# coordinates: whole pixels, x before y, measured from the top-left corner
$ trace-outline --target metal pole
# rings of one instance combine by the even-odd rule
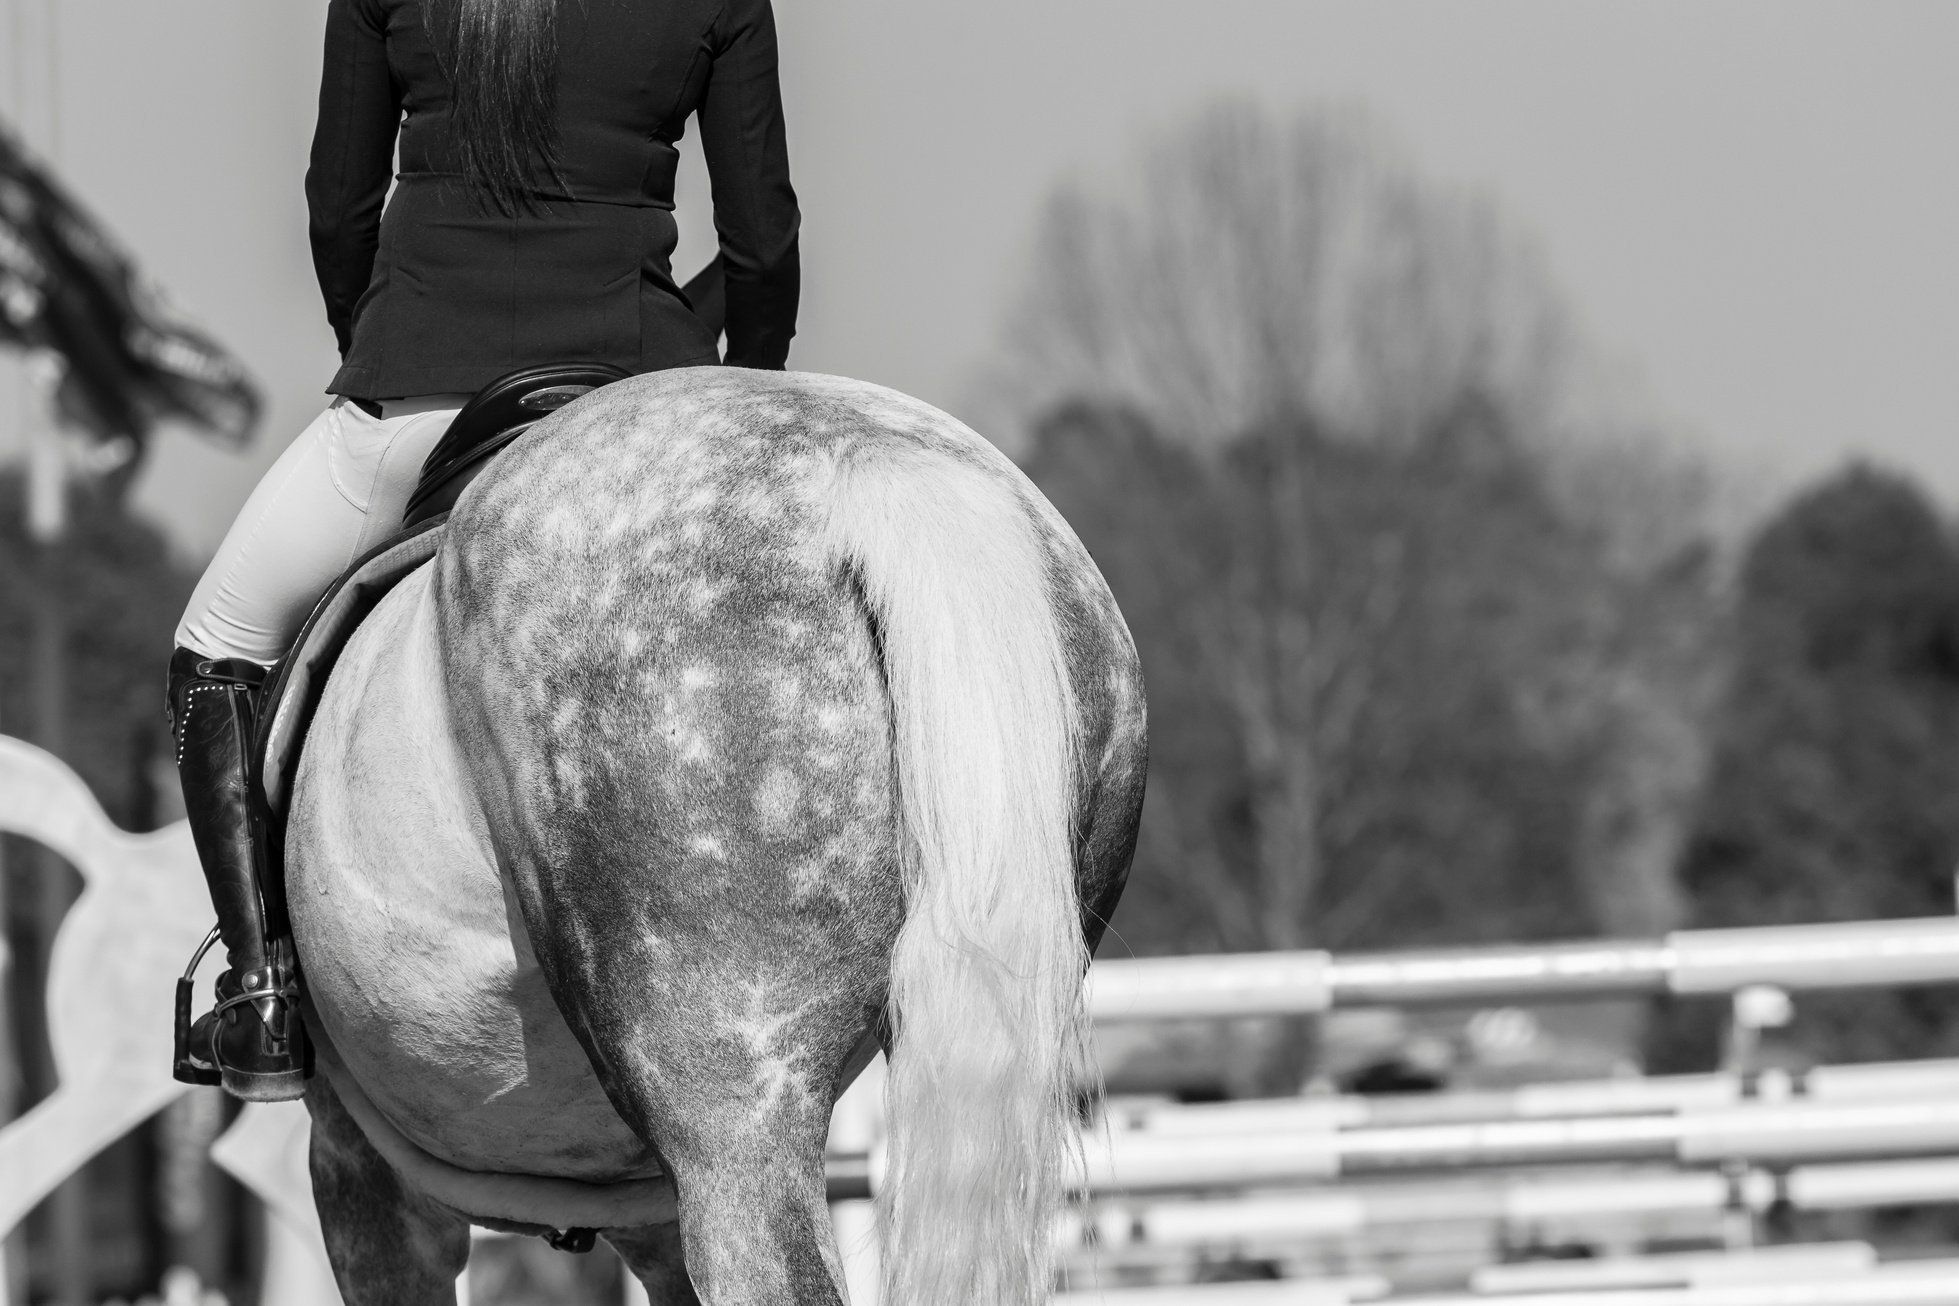
[[[1078,1188],[1089,1194],[1274,1186],[1357,1177],[1511,1167],[1671,1162],[1690,1167],[1716,1167],[1734,1163],[1778,1166],[1823,1160],[1959,1155],[1959,1101],[1948,1093],[1932,1099],[1762,1104],[1658,1114],[1241,1134],[1085,1134]],[[831,1200],[847,1200],[874,1191],[878,1179],[866,1156],[834,1155],[828,1160]]]
[[[831,1201],[834,1232],[844,1274],[847,1299],[855,1306],[879,1306],[881,1259],[874,1205],[869,1198],[871,1156],[882,1142],[885,1130],[884,1099],[887,1065],[883,1054],[877,1055],[835,1104],[827,1148],[836,1152],[863,1153],[865,1160],[862,1191]]]
[[[35,741],[60,756],[66,745],[65,612],[55,570],[67,524],[67,494],[64,445],[53,415],[52,396],[60,365],[51,355],[30,358],[24,390],[28,465],[28,531],[35,555],[28,680],[34,704],[31,719]],[[59,0],[13,0],[15,107],[24,142],[48,161],[57,163],[61,154]],[[54,1271],[51,1285],[55,1306],[86,1306],[93,1300],[86,1172],[63,1184],[48,1200]],[[70,898],[68,872],[52,854],[38,849],[32,863],[38,871],[37,961],[44,966]],[[54,1087],[52,1064],[35,1067],[41,1092]],[[42,984],[33,987],[38,1010],[46,1010]]]
[[[1663,1213],[1717,1213],[1736,1201],[1758,1212],[1781,1200],[1807,1211],[1864,1209],[1878,1206],[1959,1203],[1959,1160],[1941,1159],[1798,1166],[1782,1177],[1751,1173],[1737,1193],[1716,1173],[1648,1169],[1554,1176],[1491,1174],[1467,1180],[1343,1184],[1291,1192],[1193,1198],[1105,1199],[1062,1216],[1056,1235],[1063,1248],[1082,1243],[1092,1228],[1096,1245],[1112,1254],[1130,1247],[1268,1246],[1313,1239],[1345,1240],[1415,1224],[1624,1221],[1627,1217]]]
[[[64,441],[52,415],[53,388],[60,374],[52,359],[38,357],[29,364],[30,390],[38,412],[29,434],[28,531],[33,553],[33,587],[28,678],[32,700],[32,741],[59,757],[67,752],[66,613],[59,568],[68,521]],[[93,1301],[87,1175],[82,1170],[49,1196],[54,1300],[58,1306],[88,1306]],[[70,871],[50,851],[36,848],[32,861],[38,872],[37,959],[43,974],[57,934],[73,898]],[[39,1092],[49,1092],[55,1085],[55,1069],[51,1062],[36,1067]],[[38,1010],[45,1011],[45,987],[37,983]]]
[[[1708,1251],[1663,1253],[1581,1260],[1551,1260],[1484,1266],[1471,1273],[1470,1287],[1479,1294],[1708,1286],[1713,1283],[1799,1282],[1824,1277],[1842,1277],[1870,1270],[1878,1264],[1876,1251],[1868,1242],[1773,1245],[1740,1252]]]
[[[1378,1276],[1356,1276],[1328,1281],[1301,1280],[1168,1285],[1139,1288],[1117,1288],[1058,1293],[1051,1298],[1051,1306],[1348,1306],[1357,1301],[1369,1301],[1385,1296],[1390,1284]]]
[[[20,1075],[21,1059],[18,1038],[12,1019],[14,986],[16,982],[12,938],[13,913],[10,870],[0,849],[0,1125],[13,1121],[19,1110],[21,1090]],[[0,1241],[0,1306],[27,1302],[27,1251],[25,1230],[17,1228]],[[9,102],[19,120],[22,95],[22,21],[19,0],[10,0],[8,18],[10,42],[15,56],[7,68],[11,94]],[[26,426],[26,399],[23,392],[15,409],[16,433],[24,433]]]
[[[12,915],[8,891],[8,868],[0,851],[0,1124],[11,1122],[17,1113],[18,1095],[16,1036],[11,1017],[13,983],[12,952],[9,925]],[[25,1232],[16,1230],[0,1241],[0,1306],[27,1301]]]
[[[1190,1137],[1311,1132],[1336,1129],[1658,1114],[1791,1101],[1843,1103],[1932,1099],[1959,1093],[1959,1058],[1815,1067],[1799,1076],[1774,1067],[1748,1082],[1720,1073],[1538,1084],[1503,1090],[1259,1099],[1214,1103],[1113,1105],[1104,1117],[1111,1133]]]
[[[1634,1289],[1601,1295],[1592,1291],[1549,1291],[1509,1295],[1457,1294],[1422,1297],[1420,1306],[1598,1306],[1602,1300],[1621,1306],[1876,1306],[1880,1303],[1948,1304],[1959,1300],[1959,1260],[1942,1259],[1888,1263],[1840,1275],[1824,1274],[1810,1282],[1793,1284],[1779,1281],[1712,1283],[1677,1289]]]
[[[1662,939],[1446,949],[1344,956],[1308,951],[1103,961],[1092,967],[1088,997],[1094,1018],[1106,1021],[1306,1014],[1338,1007],[1467,1005],[1676,994],[1720,994],[1759,984],[1791,991],[1959,983],[1959,917],[1930,918],[1752,929],[1678,931]]]

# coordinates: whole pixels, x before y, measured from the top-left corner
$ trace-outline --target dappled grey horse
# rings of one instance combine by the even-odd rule
[[[351,1304],[452,1302],[472,1220],[527,1231],[598,1228],[661,1303],[839,1303],[842,1278],[826,1207],[823,1147],[834,1098],[882,1043],[889,1049],[884,1298],[895,1306],[1035,1302],[1048,1293],[1047,1231],[1087,1070],[1080,979],[1133,852],[1145,770],[1145,706],[1135,649],[1102,578],[1070,529],[1008,460],[943,412],[879,387],[829,377],[707,368],[643,376],[599,390],[536,426],[464,494],[436,557],[383,600],[334,670],[299,765],[288,833],[290,903],[322,1072],[310,1086],[315,1191],[336,1273]]]

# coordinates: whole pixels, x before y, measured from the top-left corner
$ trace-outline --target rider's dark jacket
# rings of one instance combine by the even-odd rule
[[[423,0],[330,0],[319,116],[306,183],[314,263],[344,361],[328,392],[369,399],[473,390],[514,368],[570,360],[608,362],[636,372],[715,361],[715,339],[682,297],[669,262],[678,235],[672,212],[678,141],[688,116],[697,111],[719,239],[727,270],[727,363],[779,369],[786,360],[799,298],[798,209],[789,179],[770,0],[583,0],[558,7],[558,176],[529,211],[504,217],[463,187],[448,137],[450,90],[423,25]],[[388,198],[398,136],[399,176]]]

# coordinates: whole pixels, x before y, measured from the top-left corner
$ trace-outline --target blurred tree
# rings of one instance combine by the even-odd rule
[[[171,634],[196,578],[175,561],[157,529],[128,515],[108,488],[85,484],[71,488],[71,531],[58,553],[38,565],[23,522],[24,488],[17,468],[0,472],[0,666],[14,671],[0,681],[0,729],[17,735],[34,716],[29,698],[32,689],[17,672],[26,664],[34,586],[47,579],[61,599],[67,625],[68,749],[64,757],[87,781],[112,818],[140,829],[149,823],[152,800],[145,788],[148,761],[163,752],[162,667],[171,646]]]
[[[1125,201],[1069,191],[1056,201],[1039,243],[1033,279],[990,379],[1007,427],[1023,425],[1025,465],[1095,551],[1140,642],[1153,703],[1151,796],[1134,885],[1116,928],[1138,950],[1380,945],[1666,927],[1675,913],[1669,879],[1684,816],[1701,773],[1702,711],[1721,660],[1717,575],[1703,537],[1706,486],[1654,441],[1582,413],[1575,339],[1541,273],[1485,206],[1416,179],[1353,118],[1309,115],[1283,131],[1250,110],[1224,108],[1165,140],[1146,160],[1147,194]]]
[[[156,773],[169,765],[168,736],[162,717],[162,670],[173,626],[195,582],[193,574],[174,563],[159,531],[130,517],[121,505],[117,478],[99,478],[69,488],[69,530],[59,546],[30,543],[24,521],[26,492],[19,469],[0,470],[0,670],[0,731],[29,738],[49,714],[35,696],[48,690],[24,674],[50,605],[59,605],[63,640],[55,688],[64,695],[62,757],[82,775],[112,820],[135,831],[153,828],[171,806],[157,802]],[[47,964],[48,920],[59,918],[79,890],[79,876],[57,859],[9,836],[0,874],[10,877],[1,918],[16,964],[6,1020],[0,1020],[0,1074],[20,1081],[3,1086],[24,1105],[52,1088],[53,1072],[39,985]],[[148,1146],[140,1131],[100,1156],[68,1190],[78,1195],[69,1211],[94,1240],[97,1253],[86,1269],[94,1290],[106,1293],[153,1281],[162,1247],[148,1217]],[[48,1293],[61,1279],[59,1205],[44,1205],[33,1227]],[[39,867],[43,879],[36,893],[19,892],[27,867]]]
[[[1310,413],[1322,434],[1403,443],[1422,438],[1471,391],[1481,392],[1512,420],[1548,416],[1570,335],[1536,265],[1487,208],[1415,178],[1366,124],[1350,114],[1311,113],[1280,130],[1253,107],[1218,107],[1149,149],[1135,173],[1140,190],[1098,198],[1073,185],[1054,198],[1037,239],[1034,271],[996,365],[995,393],[1025,426],[1068,400],[1115,401],[1138,411],[1171,439],[1212,451],[1278,418]]]
[[[1935,511],[1909,481],[1866,467],[1851,467],[1801,496],[1764,527],[1749,549],[1738,582],[1736,668],[1718,721],[1715,760],[1680,875],[1695,924],[1711,927],[1949,914],[1953,909],[1954,872],[1959,863],[1959,555]],[[1959,1054],[1959,1017],[1944,994],[1904,992],[1804,996],[1790,1037],[1805,1056],[1838,1061]],[[1706,1068],[1718,1057],[1721,1012],[1684,1007],[1653,1028],[1650,1058],[1656,1068]]]
[[[1132,887],[1116,927],[1138,951],[1381,946],[1574,934],[1630,916],[1618,877],[1574,875],[1574,860],[1589,853],[1617,868],[1611,843],[1652,798],[1630,790],[1645,748],[1624,742],[1634,702],[1578,713],[1563,700],[1614,675],[1637,687],[1648,677],[1614,657],[1620,643],[1645,648],[1657,613],[1702,612],[1709,592],[1705,569],[1694,562],[1635,584],[1608,571],[1593,541],[1554,510],[1525,463],[1492,437],[1473,411],[1406,451],[1328,441],[1282,426],[1248,437],[1214,460],[1157,437],[1139,415],[1081,405],[1064,409],[1042,429],[1026,468],[1080,532],[1106,573],[1142,650],[1152,701],[1152,792]],[[1666,885],[1670,845],[1646,881]]]

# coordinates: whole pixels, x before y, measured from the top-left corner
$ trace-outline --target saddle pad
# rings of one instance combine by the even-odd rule
[[[361,557],[329,588],[310,615],[266,691],[264,701],[272,709],[263,715],[257,748],[259,789],[264,803],[276,819],[283,817],[303,738],[321,698],[329,672],[359,624],[390,590],[433,556],[442,539],[447,513],[405,530]]]

